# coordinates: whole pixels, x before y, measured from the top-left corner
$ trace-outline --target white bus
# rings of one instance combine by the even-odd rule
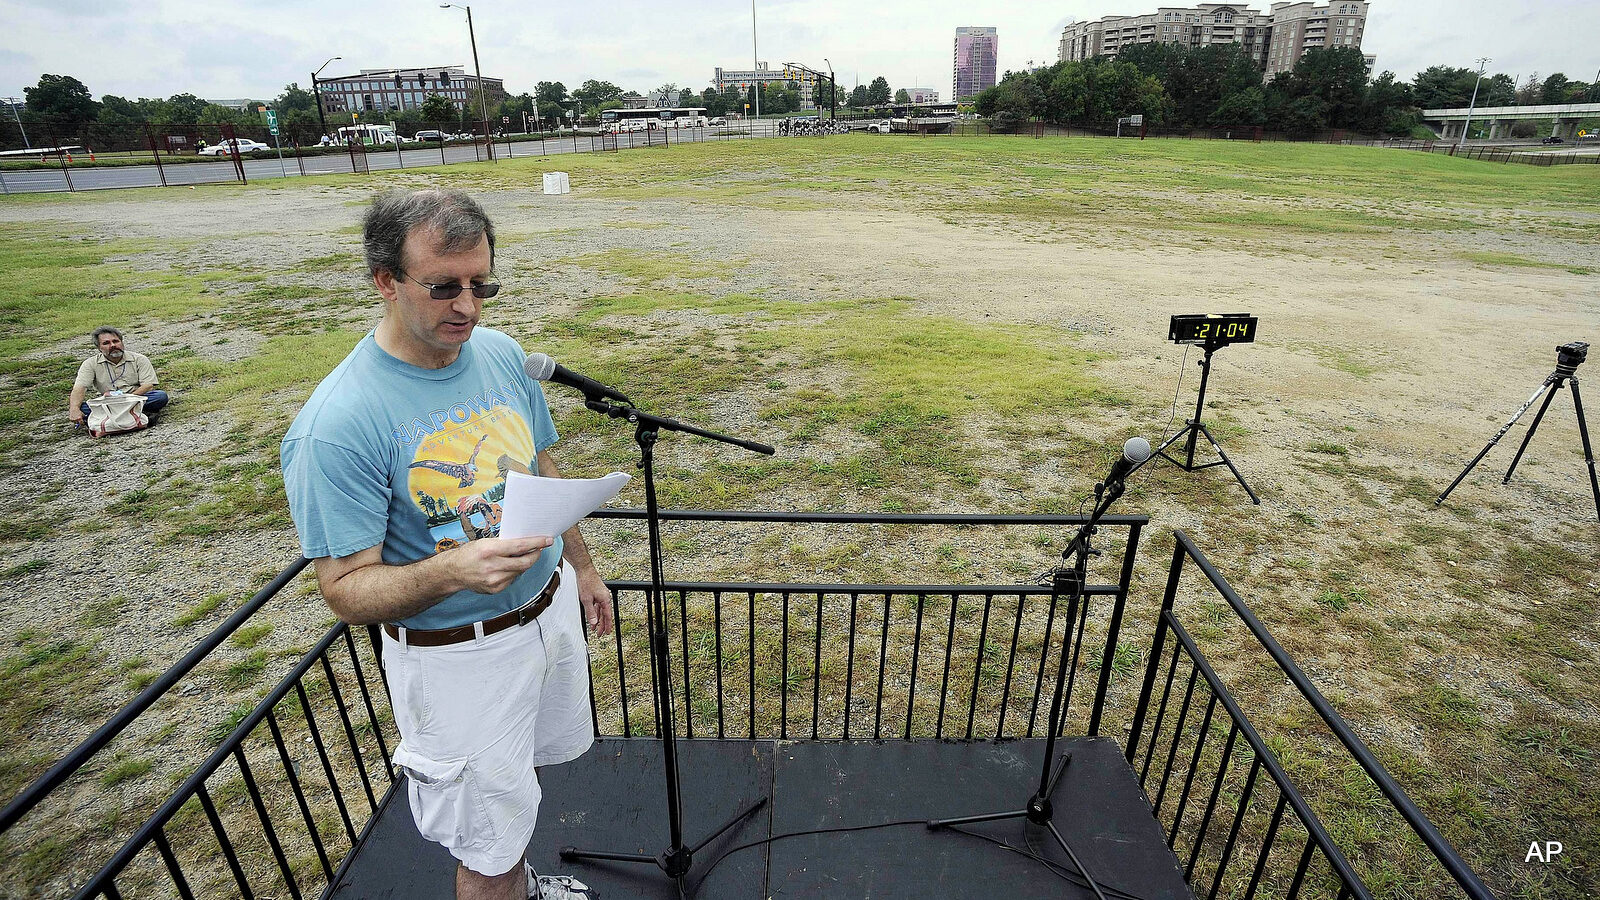
[[[396,140],[396,132],[394,126],[386,124],[361,124],[336,128],[335,141],[342,146],[354,140],[368,146],[394,144]]]

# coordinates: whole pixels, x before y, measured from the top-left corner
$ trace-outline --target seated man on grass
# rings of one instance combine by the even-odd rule
[[[87,391],[93,390],[97,395],[120,393],[145,397],[143,412],[153,420],[168,402],[168,394],[157,389],[158,379],[152,364],[146,355],[124,349],[122,333],[115,328],[104,326],[94,330],[92,337],[98,350],[80,365],[69,400],[69,418],[75,425],[84,425],[90,409],[85,401]]]

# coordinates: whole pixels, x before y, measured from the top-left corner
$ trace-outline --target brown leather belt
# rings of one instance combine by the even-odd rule
[[[545,587],[531,602],[519,608],[483,621],[482,632],[485,637],[513,627],[517,627],[533,621],[552,605],[560,580],[560,569],[556,568]],[[432,647],[450,645],[476,639],[477,631],[472,624],[443,629],[406,629],[405,642],[409,645]],[[393,639],[400,640],[399,629],[393,624],[385,622],[383,629]]]

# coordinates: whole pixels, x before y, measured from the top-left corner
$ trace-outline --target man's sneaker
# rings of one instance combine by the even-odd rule
[[[570,876],[558,875],[539,875],[525,861],[525,868],[529,890],[529,900],[598,900],[599,895],[582,882]]]

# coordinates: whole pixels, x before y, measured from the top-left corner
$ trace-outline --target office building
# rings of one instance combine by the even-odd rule
[[[912,87],[910,88],[905,88],[910,98],[910,102],[914,104],[935,104],[939,102],[939,90],[930,88]]]
[[[1058,59],[1064,61],[1116,56],[1121,49],[1134,44],[1160,42],[1195,48],[1217,44],[1238,44],[1263,70],[1265,79],[1292,69],[1306,50],[1318,47],[1360,48],[1369,3],[1358,0],[1333,0],[1321,5],[1310,2],[1275,2],[1267,14],[1244,3],[1207,3],[1185,8],[1161,8],[1152,13],[1132,16],[1109,16],[1096,21],[1074,23],[1063,30],[1058,47]]]
[[[478,105],[478,80],[475,75],[466,74],[461,66],[450,67],[386,69],[364,69],[354,75],[317,79],[317,86],[326,112],[387,112],[419,109],[430,95],[440,95],[458,107]],[[491,108],[507,96],[502,79],[484,77],[483,82],[486,101]]]
[[[771,70],[767,62],[758,62],[756,70],[738,70],[715,68],[712,83],[719,93],[732,89],[738,91],[747,91],[751,85],[765,86],[774,83],[787,87],[792,82],[800,94],[802,109],[815,108],[813,97],[814,85],[810,77],[802,73],[785,73],[783,69]]]
[[[953,99],[957,101],[969,99],[982,91],[995,86],[997,79],[998,40],[996,27],[957,27],[955,37],[953,85],[954,91]]]

